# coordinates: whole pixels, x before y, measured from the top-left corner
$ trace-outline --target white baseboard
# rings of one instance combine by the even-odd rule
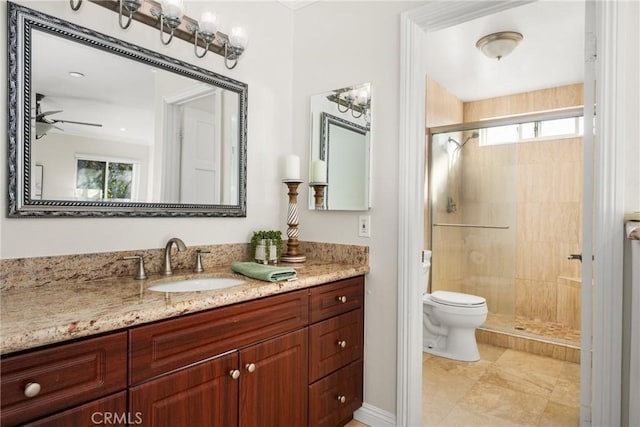
[[[354,419],[371,427],[396,427],[396,419],[395,414],[381,409],[366,403],[363,403],[362,407],[357,410],[354,414]]]

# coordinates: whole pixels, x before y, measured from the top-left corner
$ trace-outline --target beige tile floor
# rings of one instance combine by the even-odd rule
[[[459,362],[423,353],[423,426],[553,426],[566,427],[579,425],[579,364],[549,358],[483,344],[479,344],[481,360],[477,362]]]
[[[478,427],[511,426],[570,427],[579,425],[579,364],[564,361],[484,344],[478,344],[481,357],[479,362],[460,362],[423,353],[423,426],[445,426]],[[366,427],[366,425],[354,420],[344,427]]]

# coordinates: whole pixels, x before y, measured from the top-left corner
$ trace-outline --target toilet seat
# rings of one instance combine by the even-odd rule
[[[431,300],[436,303],[456,307],[477,307],[486,305],[486,299],[480,296],[448,291],[436,291],[430,294]]]

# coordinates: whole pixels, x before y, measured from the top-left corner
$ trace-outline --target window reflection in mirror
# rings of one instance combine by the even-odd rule
[[[313,188],[309,193],[309,209],[366,211],[370,206],[370,158],[371,136],[371,83],[363,83],[329,91],[310,97],[310,157],[309,168],[310,172],[309,183],[316,180],[317,168],[319,164],[326,166],[326,173],[319,176],[326,176],[327,184],[323,203],[316,205]],[[325,164],[316,162],[321,159]]]

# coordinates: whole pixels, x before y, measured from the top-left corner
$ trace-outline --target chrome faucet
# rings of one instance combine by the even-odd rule
[[[177,246],[178,252],[182,252],[186,250],[186,246],[182,240],[178,238],[171,238],[167,243],[165,247],[164,254],[164,266],[161,274],[168,275],[172,275],[171,260],[171,249],[174,244]]]

